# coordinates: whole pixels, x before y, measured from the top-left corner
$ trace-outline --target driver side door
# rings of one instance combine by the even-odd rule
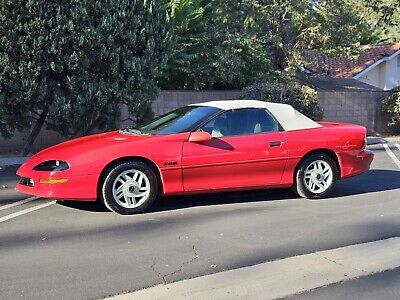
[[[277,121],[266,109],[251,108],[226,111],[198,130],[208,131],[213,137],[210,141],[198,143],[190,142],[184,142],[183,149],[182,165],[183,171],[183,183],[185,191],[198,191],[264,187],[269,186],[276,186],[280,184],[286,161],[287,152],[285,142],[285,132],[281,130]]]

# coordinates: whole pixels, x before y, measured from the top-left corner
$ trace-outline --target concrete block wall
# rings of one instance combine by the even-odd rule
[[[190,104],[208,101],[219,100],[233,100],[238,99],[240,95],[240,91],[177,91],[170,90],[172,91],[162,91],[159,96],[152,104],[152,108],[155,115],[156,116],[162,115],[168,112],[176,109]],[[121,122],[121,127],[129,126],[133,123],[129,120],[128,121],[129,114],[128,110],[126,106],[123,106],[121,112],[121,120],[127,120]]]
[[[386,126],[380,112],[380,102],[390,93],[381,91],[318,91],[318,97],[324,110],[324,119],[331,121],[349,122],[366,126],[369,132],[380,132],[385,131]],[[160,115],[177,108],[193,103],[205,101],[238,99],[241,91],[162,91],[159,97],[153,103],[153,110],[156,115]],[[0,155],[5,152],[9,153],[13,152],[18,153],[22,148],[28,133],[22,134],[18,133],[10,140],[5,140],[0,138]],[[65,139],[52,131],[43,130],[34,145],[34,150],[36,151],[59,142]],[[128,115],[126,108],[122,108],[121,119],[126,119]],[[129,121],[122,123],[122,126],[129,125]]]
[[[234,100],[239,98],[240,91],[162,91],[159,96],[157,100],[153,102],[153,110],[156,115],[161,115],[167,112],[175,109],[189,104],[202,102],[216,100]]]
[[[0,156],[4,154],[9,155],[15,155],[13,154],[19,155],[22,150],[29,133],[27,132],[16,132],[13,138],[9,139],[4,139],[0,137]],[[43,129],[37,138],[33,147],[33,151],[36,152],[44,148],[58,143],[65,140],[65,138],[53,131]]]
[[[324,120],[346,122],[362,125],[366,127],[369,132],[376,132],[378,127],[380,127],[379,120],[381,101],[390,93],[381,91],[319,91],[318,96],[320,103],[324,110]]]

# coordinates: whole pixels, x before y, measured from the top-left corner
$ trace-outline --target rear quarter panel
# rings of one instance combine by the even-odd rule
[[[336,155],[340,168],[340,177],[343,178],[348,176],[354,172],[354,158],[361,152],[364,147],[366,132],[365,127],[352,124],[327,122],[319,122],[323,127],[302,130],[286,131],[286,139],[288,159],[285,171],[282,180],[282,184],[289,184],[293,183],[294,176],[294,172],[301,159],[312,151],[324,149],[333,151]]]

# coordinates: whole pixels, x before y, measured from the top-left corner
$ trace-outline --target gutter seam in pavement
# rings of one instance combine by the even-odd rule
[[[343,267],[345,268],[349,268],[354,270],[357,271],[362,272],[367,274],[368,272],[366,270],[355,268],[351,266],[342,264],[334,260],[328,258],[320,254],[320,252],[316,251],[318,252],[315,252],[316,255],[328,261]]]

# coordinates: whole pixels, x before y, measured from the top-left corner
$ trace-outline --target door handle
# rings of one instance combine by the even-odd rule
[[[269,142],[270,147],[278,147],[282,145],[282,142],[280,141],[271,141],[273,142]]]

